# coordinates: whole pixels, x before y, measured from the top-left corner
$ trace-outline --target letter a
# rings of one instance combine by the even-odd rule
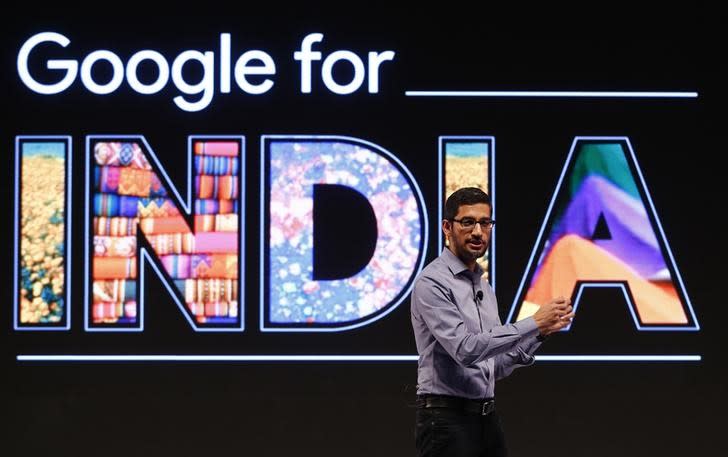
[[[544,303],[557,296],[570,297],[577,313],[571,325],[578,325],[578,308],[590,305],[579,301],[585,287],[615,287],[621,289],[637,330],[699,330],[698,324],[630,143],[627,138],[605,138],[577,137],[574,141],[508,318],[509,323],[530,316]]]

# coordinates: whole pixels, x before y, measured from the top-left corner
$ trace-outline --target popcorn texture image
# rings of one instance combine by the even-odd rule
[[[28,142],[22,144],[21,161],[22,175],[20,235],[20,293],[20,324],[57,324],[63,321],[65,312],[64,291],[64,276],[65,184],[65,142]]]
[[[468,187],[477,187],[490,195],[489,188],[489,163],[490,159],[489,148],[489,143],[481,142],[453,142],[445,144],[445,200],[459,188]],[[488,280],[488,270],[490,254],[490,250],[486,250],[484,256],[476,260],[484,272],[483,277]]]

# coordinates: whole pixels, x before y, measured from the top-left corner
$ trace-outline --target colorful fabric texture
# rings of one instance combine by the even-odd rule
[[[239,242],[237,213],[239,193],[240,143],[233,141],[206,141],[193,143],[195,176],[194,233],[176,205],[169,197],[170,193],[151,166],[141,146],[136,143],[97,143],[94,148],[96,161],[94,172],[95,184],[94,203],[93,322],[104,325],[136,323],[137,290],[135,280],[137,273],[137,237],[144,237],[174,284],[177,291],[198,323],[228,325],[239,323],[238,306],[238,264]]]
[[[222,301],[226,302],[238,300],[238,281],[234,279],[197,279],[195,280],[188,280],[176,282],[177,287],[185,290],[185,298],[186,302],[213,303]]]
[[[151,170],[152,168],[138,143],[105,142],[100,142],[95,144],[94,149],[94,155],[97,165],[102,166],[106,165],[131,167],[132,168]]]
[[[135,280],[117,279],[116,280],[94,281],[93,284],[93,302],[105,302],[122,303],[135,300],[137,289]]]
[[[179,233],[184,233],[189,230],[188,224],[182,216],[176,216],[172,217],[148,217],[139,219],[139,226],[143,233],[150,235],[156,234]]]
[[[94,217],[93,222],[93,226],[94,234],[101,236],[125,236],[136,235],[138,225],[140,220],[138,218],[106,217]]]
[[[227,302],[205,303],[190,302],[189,305],[192,312],[195,316],[207,316],[209,317],[228,316],[230,312],[231,304]]]
[[[155,253],[159,255],[178,254],[189,254],[194,252],[195,236],[191,233],[165,233],[167,234],[147,235],[147,239]]]
[[[167,197],[166,189],[162,185],[156,174],[151,171],[142,169],[137,169],[126,167],[103,166],[95,168],[95,188],[99,191],[105,193],[116,193],[120,195],[127,195],[143,197]]]
[[[95,324],[120,324],[135,323],[137,314],[137,305],[135,301],[127,301],[123,303],[95,302],[92,306],[92,322]]]
[[[134,236],[115,237],[107,236],[95,236],[93,240],[94,248],[94,255],[100,257],[131,257],[136,255],[136,237]]]
[[[213,278],[238,279],[238,259],[237,255],[214,254],[195,254],[190,257],[190,273],[192,278]]]
[[[126,257],[104,257],[94,256],[93,267],[93,274],[94,280],[136,278],[137,266],[137,262],[136,257],[124,258]]]
[[[195,182],[197,193],[197,197],[203,199],[236,199],[239,193],[237,178],[236,176],[213,176],[204,175],[197,176]]]
[[[221,214],[229,214],[238,212],[238,201],[236,200],[199,199],[195,201],[195,212],[198,214],[208,215]]]
[[[116,194],[100,193],[94,196],[94,216],[116,217],[119,216],[133,218],[137,216],[137,206],[139,201],[139,197],[129,196],[121,196]]]
[[[212,156],[196,155],[194,158],[194,164],[197,175],[238,175],[239,165],[239,159],[236,157],[218,157]]]
[[[238,244],[237,233],[229,232],[202,232],[197,234],[187,233],[171,233],[155,235],[149,235],[146,237],[157,255],[178,254],[209,253],[219,253],[236,255],[238,250]]]
[[[151,217],[155,218],[162,217],[167,217],[179,215],[180,213],[175,204],[170,199],[158,198],[140,198],[137,203],[138,205],[138,217],[144,217],[142,218]]]
[[[190,255],[162,255],[160,258],[165,269],[172,279],[185,279],[190,278]]]
[[[194,151],[196,155],[217,156],[234,157],[238,157],[240,152],[240,144],[236,141],[214,141],[200,142],[202,141],[194,143]]]
[[[203,215],[195,216],[194,221],[195,232],[238,232],[238,218],[237,214],[223,214],[221,215]]]

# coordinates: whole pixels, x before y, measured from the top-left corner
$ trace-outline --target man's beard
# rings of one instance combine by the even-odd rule
[[[482,247],[476,251],[472,249],[467,241],[465,242],[461,251],[468,260],[476,260],[484,255],[486,251],[488,246],[485,240],[481,239]]]

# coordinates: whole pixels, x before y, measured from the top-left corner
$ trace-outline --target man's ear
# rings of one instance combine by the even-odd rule
[[[452,230],[452,223],[450,220],[444,219],[442,222],[442,230],[445,236],[446,241],[446,245],[449,245],[449,240]]]

